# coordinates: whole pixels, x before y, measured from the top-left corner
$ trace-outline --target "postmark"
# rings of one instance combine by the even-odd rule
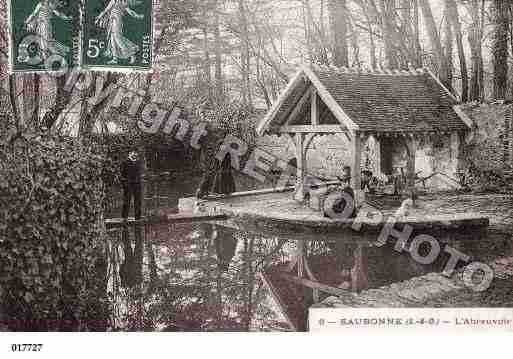
[[[92,70],[125,71],[151,71],[153,63],[153,6],[151,0],[88,0],[85,5],[82,33],[82,68]]]
[[[9,22],[9,33],[10,71],[15,73],[26,72],[62,71],[79,65],[79,40],[80,8],[79,1],[69,0],[8,0]]]

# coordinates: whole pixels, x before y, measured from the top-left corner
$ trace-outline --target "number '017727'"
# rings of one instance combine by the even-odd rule
[[[14,352],[30,352],[28,351],[38,352],[42,350],[43,344],[11,344],[11,351]]]

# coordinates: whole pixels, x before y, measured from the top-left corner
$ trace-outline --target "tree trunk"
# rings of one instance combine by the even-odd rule
[[[450,18],[450,5],[446,0],[444,10],[444,27],[445,31],[444,46],[444,53],[442,61],[444,62],[444,67],[446,72],[443,77],[446,81],[446,86],[452,93],[453,91],[452,83],[453,77],[453,35],[451,23]]]
[[[390,69],[397,69],[399,66],[398,52],[394,42],[395,20],[396,16],[395,11],[395,0],[381,0],[380,3],[382,17],[383,29],[383,38],[385,50],[386,66]]]
[[[465,53],[463,43],[462,33],[457,6],[455,0],[447,0],[448,12],[448,16],[452,21],[452,25],[454,29],[456,39],[459,61],[462,87],[461,88],[461,98],[462,102],[468,102],[468,76]]]
[[[315,48],[314,57],[317,62],[324,65],[329,65],[328,56],[328,45],[325,39],[325,35],[322,30],[320,26],[315,22],[312,10],[308,0],[305,3],[306,14],[308,19],[309,25],[310,28],[315,31],[318,41],[315,42]],[[310,32],[311,39],[313,39],[312,33]]]
[[[307,50],[308,60],[311,65],[313,62],[313,53],[311,37],[311,26],[307,12],[307,4],[308,0],[302,0],[302,12],[304,31],[305,41]]]
[[[23,74],[21,77],[22,82],[23,92],[20,102],[21,106],[20,114],[24,123],[34,128],[38,127],[39,111],[39,86],[40,78],[39,74]]]
[[[211,68],[210,53],[209,49],[208,32],[208,28],[206,24],[205,25],[202,30],[203,32],[203,40],[204,60],[203,64],[204,70],[204,76],[206,85],[208,89],[209,94],[210,96],[211,82]],[[207,17],[205,13],[205,22]]]
[[[46,112],[42,120],[42,124],[46,129],[50,130],[56,122],[64,110],[67,108],[71,101],[72,97],[72,91],[66,91],[65,86],[67,79],[67,77],[71,75],[69,73],[59,77],[55,79],[55,84],[56,90],[55,101],[53,106],[50,110]]]
[[[424,22],[428,36],[430,40],[431,47],[435,57],[436,70],[441,81],[445,86],[450,88],[450,83],[448,83],[447,73],[447,64],[445,60],[441,44],[440,38],[434,18],[432,13],[430,4],[428,0],[419,0],[419,5],[423,14]]]
[[[216,102],[219,103],[223,97],[224,89],[224,85],[222,69],[222,50],[220,26],[219,11],[218,5],[220,1],[215,1],[214,18],[214,26],[215,48],[215,92]]]
[[[328,0],[329,19],[332,42],[333,65],[341,67],[349,67],[347,37],[348,27],[347,25],[348,19],[346,11],[346,0]]]
[[[370,14],[365,14],[367,26],[369,30],[368,32],[369,34],[369,55],[371,64],[371,68],[375,70],[377,67],[376,47],[373,30],[372,25],[373,24],[369,15]]]
[[[40,88],[41,78],[39,74],[34,74],[34,105],[32,117],[32,121],[38,128],[39,126],[40,100]]]
[[[412,18],[412,0],[401,0],[400,18],[401,22],[402,38],[407,42],[408,58],[407,65],[412,65],[415,67],[421,67],[417,65],[418,61],[418,40],[416,36],[417,28],[414,29],[415,21],[416,19],[414,15]],[[413,14],[416,15],[415,11]]]
[[[242,95],[243,103],[250,105],[252,104],[252,100],[250,80],[250,62],[249,39],[248,24],[246,11],[245,0],[239,0],[238,4],[239,6],[239,11],[241,34],[241,70],[243,86],[242,87]]]
[[[413,16],[414,48],[415,48],[414,55],[414,67],[420,68],[423,65],[422,60],[422,51],[420,41],[419,18],[419,13],[418,0],[413,0]]]
[[[505,99],[507,91],[508,63],[508,47],[509,25],[510,15],[508,2],[501,0],[494,0],[494,16],[493,16],[495,27],[492,52],[493,54],[493,69],[494,73],[493,80],[493,98],[497,100],[501,100]]]
[[[469,30],[469,40],[471,52],[471,68],[470,91],[469,97],[470,101],[481,101],[483,96],[483,90],[482,86],[483,74],[482,48],[481,41],[482,37],[481,26],[479,11],[480,0],[472,0],[470,7],[470,12],[472,20],[471,26]]]
[[[17,129],[21,131],[21,121],[19,112],[18,108],[16,82],[16,75],[14,74],[10,74],[9,77],[9,95],[11,104],[11,108],[13,116],[14,123]]]
[[[361,63],[360,64],[359,48],[359,44],[358,33],[356,29],[352,24],[353,23],[349,22],[349,27],[351,34],[351,46],[353,51],[353,55],[352,66],[360,67]]]

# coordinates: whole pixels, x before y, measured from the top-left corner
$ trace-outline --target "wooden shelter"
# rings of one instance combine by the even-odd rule
[[[343,133],[351,145],[352,186],[357,194],[357,200],[361,200],[361,167],[362,145],[372,135],[377,142],[386,137],[393,139],[392,143],[406,146],[408,157],[407,172],[409,176],[409,185],[414,186],[416,141],[421,136],[435,136],[439,134],[451,134],[459,147],[459,137],[471,128],[471,121],[458,106],[458,100],[428,69],[422,69],[407,71],[370,71],[359,69],[313,66],[301,67],[292,79],[272,108],[258,125],[257,129],[258,135],[273,134],[290,136],[295,146],[297,169],[296,200],[303,200],[305,192],[304,183],[306,172],[306,154],[314,137],[319,135]]]

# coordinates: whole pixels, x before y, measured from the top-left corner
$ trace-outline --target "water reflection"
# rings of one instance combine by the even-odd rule
[[[336,290],[357,291],[379,287],[443,269],[449,256],[441,256],[434,264],[427,266],[418,264],[407,254],[398,253],[392,245],[378,246],[371,241],[300,240],[286,235],[273,236],[262,231],[247,232],[224,226],[203,223],[192,225],[156,225],[127,228],[110,232],[109,249],[110,280],[108,286],[112,301],[112,323],[115,330],[188,331],[306,330],[307,309],[311,305],[327,297],[329,292],[316,290],[309,279]],[[492,233],[487,238],[451,244],[474,258],[485,260],[513,253],[510,240],[505,235]]]
[[[201,224],[192,226],[184,225],[139,227],[111,232],[109,247],[111,251],[109,256],[111,275],[109,286],[113,301],[113,321],[116,329],[131,330],[233,330],[270,329],[282,325],[271,303],[266,303],[267,292],[258,278],[258,273],[267,263],[283,261],[281,250],[275,247],[277,240],[268,240],[252,235],[212,225]]]

